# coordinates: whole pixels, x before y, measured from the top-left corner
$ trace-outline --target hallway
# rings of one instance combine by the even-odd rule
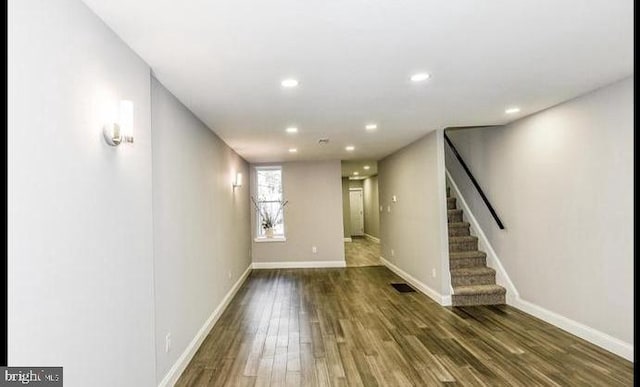
[[[372,241],[364,237],[352,237],[352,242],[344,242],[345,250],[346,267],[354,267],[377,266],[382,265],[380,258],[380,244]]]
[[[633,0],[526,0],[515,3],[492,1],[299,1],[7,0],[6,347],[0,363],[10,373],[37,373],[50,366],[67,387],[285,386],[633,386],[635,351],[635,29]]]

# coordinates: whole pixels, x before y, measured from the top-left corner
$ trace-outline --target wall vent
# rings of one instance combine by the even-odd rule
[[[318,141],[319,144],[325,144],[329,143],[329,138],[320,138]]]

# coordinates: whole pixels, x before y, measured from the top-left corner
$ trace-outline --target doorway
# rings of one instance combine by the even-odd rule
[[[351,227],[350,234],[352,236],[364,236],[364,206],[363,193],[362,189],[358,188],[351,188],[349,191],[350,217],[350,223]]]
[[[377,161],[342,161],[342,192],[343,214],[343,230],[346,266],[351,267],[378,266],[382,265],[380,258],[380,216],[378,190]]]

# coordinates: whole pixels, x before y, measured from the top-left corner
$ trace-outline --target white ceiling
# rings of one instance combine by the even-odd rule
[[[633,73],[633,0],[446,0],[266,0],[83,0],[151,66],[156,77],[231,147],[250,162],[337,159],[379,159],[430,131],[447,126],[502,124],[548,107]],[[409,82],[409,75],[419,71],[429,72],[433,77],[420,85]],[[280,88],[281,79],[294,76],[301,84],[294,90]],[[514,104],[522,108],[518,115],[505,115],[504,109]],[[295,123],[300,133],[288,136],[283,129]],[[376,121],[379,129],[368,134],[363,126]],[[330,137],[330,144],[318,145],[319,137]],[[345,152],[345,145],[355,145],[356,151]],[[297,147],[298,153],[288,153],[289,147]]]
[[[354,160],[350,161],[342,161],[341,164],[342,177],[356,177],[352,172],[358,172],[357,176],[361,178],[375,175],[378,173],[377,168],[377,161],[373,160]],[[364,169],[364,166],[369,166],[369,169]]]

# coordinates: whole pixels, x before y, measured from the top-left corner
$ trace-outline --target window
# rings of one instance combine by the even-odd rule
[[[261,210],[256,212],[257,237],[266,237],[266,231],[262,225],[264,220],[265,215],[273,220],[273,235],[277,237],[284,237],[284,210],[282,206],[283,200],[282,173],[282,169],[279,167],[260,167],[256,168],[257,187],[256,195],[257,207]]]

